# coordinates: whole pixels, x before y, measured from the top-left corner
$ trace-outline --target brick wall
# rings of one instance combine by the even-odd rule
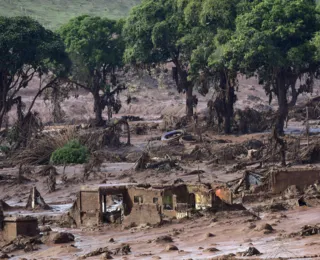
[[[282,170],[275,172],[274,171],[271,175],[270,186],[272,193],[276,194],[285,191],[289,186],[296,185],[299,189],[303,189],[310,185],[314,184],[316,181],[320,181],[320,171],[317,169],[293,169],[291,170]]]
[[[153,225],[161,223],[161,217],[156,204],[140,204],[142,205],[135,204],[132,209],[130,215],[126,216],[125,216],[123,224],[126,226],[128,226],[134,223],[137,225],[150,223],[149,224]]]
[[[81,220],[82,224],[87,226],[96,225],[100,223],[101,219],[101,212],[100,207],[101,209],[100,200],[100,195],[98,191],[90,192],[92,191],[81,191],[80,197],[81,203],[80,211],[81,216]]]

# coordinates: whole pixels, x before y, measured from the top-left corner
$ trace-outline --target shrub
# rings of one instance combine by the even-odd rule
[[[64,146],[54,151],[51,156],[50,161],[55,164],[68,164],[72,163],[81,164],[86,163],[89,156],[89,152],[87,148],[84,146],[80,144],[78,140],[71,140]]]

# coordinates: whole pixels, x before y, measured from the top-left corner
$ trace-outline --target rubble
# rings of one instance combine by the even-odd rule
[[[34,250],[38,247],[36,245],[42,244],[42,242],[39,237],[29,237],[18,235],[15,239],[6,244],[0,248],[2,252],[7,254],[18,250],[30,250],[30,249]]]
[[[47,204],[46,203],[42,197],[40,193],[36,188],[37,187],[32,187],[34,188],[31,188],[30,192],[26,206],[27,209],[39,209],[48,210],[52,208]]]
[[[49,244],[51,243],[56,244],[60,244],[73,242],[75,238],[74,235],[68,232],[51,232],[48,234],[43,236],[42,239],[43,243]]]
[[[86,258],[100,255],[105,254],[103,257],[106,259],[113,259],[111,258],[107,258],[105,257],[109,257],[113,254],[112,253],[109,249],[108,247],[103,247],[105,248],[99,248],[86,254],[82,256],[81,255],[81,259],[86,259]]]
[[[10,258],[8,254],[0,252],[0,259],[9,259]]]
[[[164,158],[151,158],[148,152],[143,152],[143,153],[136,163],[135,165],[135,169],[136,171],[148,169],[168,170],[173,169],[171,168],[180,169],[180,167],[178,165],[178,160],[173,159],[168,156],[167,156]]]
[[[169,243],[173,242],[173,241],[172,237],[168,235],[166,235],[158,237],[155,241],[157,243]]]
[[[243,253],[242,252],[242,256],[258,256],[262,254],[254,247],[249,247],[248,250]]]
[[[300,232],[300,235],[303,236],[309,236],[313,235],[320,234],[320,225],[312,225],[314,226],[309,225],[305,225]]]
[[[204,252],[207,252],[212,253],[220,251],[221,250],[216,249],[218,248],[211,247],[204,250]]]
[[[268,234],[273,232],[274,230],[270,224],[266,223],[267,224],[263,224],[259,226],[254,230],[259,231],[263,231],[264,234]]]
[[[52,231],[51,227],[49,226],[40,226],[39,229],[39,231],[43,233]]]

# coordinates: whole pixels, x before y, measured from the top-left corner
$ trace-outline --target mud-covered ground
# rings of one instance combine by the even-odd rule
[[[18,167],[0,169],[0,198],[14,208],[5,211],[6,215],[14,214],[29,215],[47,219],[53,230],[71,232],[75,237],[75,242],[62,245],[40,245],[38,250],[32,252],[16,251],[8,254],[14,259],[76,259],[100,247],[116,248],[125,243],[130,245],[131,253],[127,255],[114,255],[113,259],[208,259],[233,253],[237,259],[250,247],[256,247],[262,254],[251,258],[277,259],[281,257],[295,259],[312,257],[313,259],[320,258],[320,235],[304,236],[298,234],[304,225],[314,225],[320,222],[320,206],[294,206],[287,210],[272,211],[263,209],[258,212],[253,209],[258,205],[264,206],[271,202],[255,202],[243,205],[243,209],[213,212],[203,212],[191,219],[175,220],[157,227],[142,226],[124,229],[118,226],[110,225],[87,228],[62,228],[56,223],[62,215],[66,213],[76,198],[76,194],[82,184],[121,183],[131,183],[170,184],[178,180],[188,183],[202,182],[211,183],[225,183],[242,177],[244,170],[234,170],[234,166],[247,158],[245,153],[236,154],[232,156],[224,155],[229,160],[223,161],[211,161],[222,153],[230,151],[226,147],[239,144],[255,139],[267,142],[269,132],[237,136],[233,135],[227,136],[208,131],[200,134],[204,142],[169,145],[158,140],[165,130],[163,118],[172,116],[176,117],[183,115],[185,110],[183,94],[177,94],[174,89],[159,88],[153,85],[149,86],[144,82],[145,88],[129,93],[136,98],[130,106],[123,102],[123,107],[117,117],[124,115],[141,116],[145,121],[130,123],[132,133],[131,146],[123,146],[115,148],[105,148],[104,153],[108,155],[100,168],[90,175],[88,180],[83,181],[83,165],[70,165],[65,167],[57,167],[57,191],[49,193],[46,181],[47,177],[38,174],[42,166],[31,167],[31,172],[25,173],[23,183],[17,184]],[[266,96],[254,79],[240,79],[240,85],[236,107],[243,109],[248,106],[261,110],[276,108],[276,103],[268,104]],[[77,98],[71,97],[63,103],[63,108],[66,113],[66,121],[86,122],[92,115],[92,99],[89,93],[83,93]],[[168,155],[177,162],[177,167],[139,171],[135,171],[135,163],[146,149],[154,157],[162,158]],[[23,208],[27,201],[30,190],[34,185],[39,191],[52,210],[31,212]],[[44,121],[50,121],[50,105],[45,105],[40,99],[34,108],[39,111]],[[303,134],[305,126],[300,122],[289,121],[287,133]],[[208,100],[213,94],[209,93],[206,97],[199,96],[199,104],[196,111],[204,114]],[[135,129],[137,124],[152,125],[144,133],[136,134]],[[169,235],[173,241],[169,243],[155,241],[159,236]],[[171,244],[176,246],[178,250],[169,251],[165,249]],[[266,168],[279,165],[278,161],[267,164]],[[302,96],[298,102],[302,103],[308,100],[308,96]],[[311,126],[314,132],[318,131],[317,121]],[[267,222],[273,229],[266,231],[264,227]],[[200,132],[194,129],[193,134],[199,139]],[[30,95],[26,93],[24,100],[28,104]],[[202,155],[196,159],[198,149]],[[100,259],[99,255],[87,259]],[[201,174],[194,172],[201,169]],[[108,242],[112,237],[115,242]]]

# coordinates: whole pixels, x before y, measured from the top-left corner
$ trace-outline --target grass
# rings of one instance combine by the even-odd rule
[[[126,16],[132,7],[140,3],[140,0],[0,0],[0,16],[30,16],[37,20],[47,28],[54,30],[58,28],[63,24],[67,22],[72,18],[84,14],[105,17],[116,19]]]

